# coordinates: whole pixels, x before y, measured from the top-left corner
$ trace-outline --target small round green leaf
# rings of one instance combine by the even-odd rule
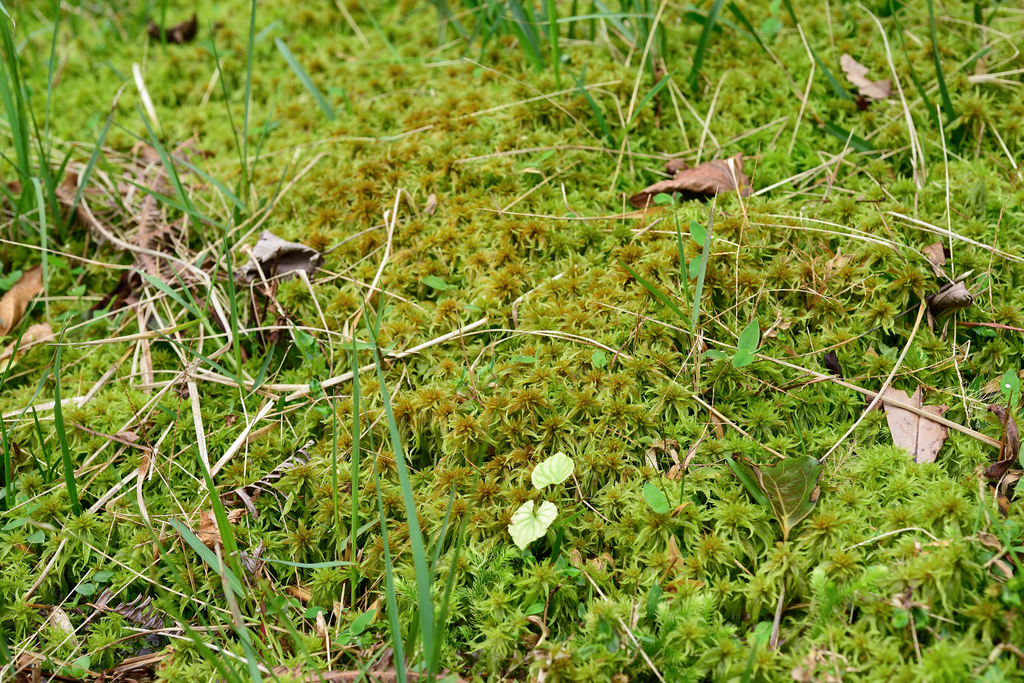
[[[668,502],[663,492],[656,486],[650,482],[646,482],[643,489],[643,496],[649,507],[657,514],[663,514],[667,513],[671,510],[671,506]]]
[[[592,365],[596,368],[604,368],[607,364],[607,358],[605,353],[600,349],[598,349],[593,352],[591,359]]]
[[[574,468],[574,462],[562,452],[558,452],[535,467],[532,473],[532,483],[538,490],[548,486],[562,483],[572,475]]]
[[[737,345],[739,349],[749,351],[752,353],[757,350],[760,338],[760,333],[757,319],[755,317],[743,330],[739,335]]]
[[[653,201],[656,205],[663,206],[671,205],[674,203],[674,199],[672,195],[664,193],[659,193],[654,196]]]
[[[751,352],[746,349],[740,348],[733,357],[732,364],[734,368],[741,368],[751,364],[757,359],[755,357]]]
[[[421,281],[428,286],[436,290],[444,291],[450,288],[450,285],[440,278],[436,276],[425,276]]]
[[[521,550],[525,550],[528,545],[543,536],[557,517],[557,509],[555,505],[547,501],[542,502],[535,510],[534,501],[527,501],[512,516],[508,530],[514,542]]]

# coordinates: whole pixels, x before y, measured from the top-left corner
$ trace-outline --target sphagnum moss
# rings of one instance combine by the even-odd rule
[[[808,54],[789,18],[768,43],[787,73],[721,15],[710,37],[696,91],[673,103],[667,89],[641,111],[623,150],[605,150],[591,104],[577,89],[557,96],[553,70],[536,71],[506,25],[479,50],[485,22],[463,62],[463,41],[439,47],[432,13],[383,3],[345,5],[372,47],[367,51],[330,4],[297,8],[280,0],[259,5],[252,68],[252,122],[272,121],[246,196],[268,201],[318,152],[326,155],[285,194],[262,227],[327,251],[325,273],[312,282],[329,327],[342,336],[352,332],[389,237],[383,214],[405,192],[382,284],[380,346],[405,349],[488,316],[486,328],[387,366],[386,378],[431,554],[449,518],[432,585],[439,606],[462,533],[439,661],[466,679],[590,681],[664,680],[784,680],[795,670],[853,681],[1022,680],[1011,645],[1023,641],[1019,558],[996,549],[1020,544],[1022,518],[1015,500],[1005,518],[974,470],[995,456],[971,438],[952,433],[934,465],[918,465],[891,445],[882,412],[868,416],[827,462],[818,505],[785,542],[771,512],[754,502],[722,461],[734,453],[767,464],[773,451],[822,456],[861,414],[862,397],[763,360],[738,370],[727,361],[696,358],[685,325],[620,266],[624,263],[687,306],[673,220],[561,220],[618,213],[626,196],[660,178],[658,154],[682,152],[688,161],[743,152],[756,191],[806,173],[757,197],[720,196],[700,315],[705,337],[729,344],[748,321],[758,319],[765,353],[822,372],[821,350],[834,345],[848,381],[875,389],[894,367],[914,317],[899,315],[941,284],[919,252],[954,231],[948,274],[969,272],[976,304],[955,319],[1021,327],[1020,191],[1013,169],[1020,152],[1021,94],[985,81],[984,72],[1010,69],[1019,16],[979,4],[992,32],[984,46],[968,7],[946,7],[937,27],[946,80],[958,114],[944,143],[913,95],[906,66],[893,54],[925,154],[928,174],[920,188],[912,178],[906,121],[895,98],[861,111],[816,77],[791,153],[787,148],[808,72]],[[221,578],[165,526],[210,510],[190,461],[195,433],[187,394],[168,389],[151,411],[134,356],[91,402],[63,411],[85,509],[141,465],[141,455],[112,446],[70,423],[113,436],[136,414],[144,420],[130,430],[158,453],[140,490],[155,531],[145,529],[132,487],[75,520],[62,482],[51,414],[9,422],[16,487],[0,535],[0,624],[11,652],[39,652],[67,676],[110,667],[143,647],[122,615],[94,612],[83,583],[120,591],[114,605],[152,594],[159,609],[195,625],[229,625]],[[383,604],[383,556],[374,468],[378,470],[402,636],[410,641],[418,603],[408,527],[376,378],[362,381],[360,485],[355,497],[358,554],[337,548],[329,403],[280,405],[281,421],[238,454],[218,476],[221,493],[259,481],[312,437],[311,463],[288,473],[233,530],[241,546],[266,558],[300,563],[353,562],[359,580],[353,605],[352,568],[266,564],[239,605],[261,662],[313,670],[366,667],[390,638],[383,610],[363,633],[325,645],[313,614],[323,608],[331,641],[364,611]],[[56,140],[96,140],[116,92],[140,63],[169,147],[194,134],[207,172],[231,186],[240,170],[208,41],[216,40],[233,120],[242,120],[249,4],[199,2],[200,39],[184,46],[144,44],[145,11],[83,7],[61,17],[50,129]],[[999,437],[983,406],[999,398],[988,382],[1019,366],[1024,349],[1018,330],[943,321],[918,333],[894,380],[897,388],[927,387],[928,401],[950,405],[947,418]],[[270,352],[266,383],[306,384],[349,368],[351,341],[325,334],[320,313],[301,280],[278,286],[277,305],[240,291],[239,308],[245,327],[300,325],[317,339],[309,359],[280,332],[278,346],[243,336],[244,368],[254,378]],[[574,41],[561,32],[562,77],[586,66],[591,95],[619,141],[640,58],[608,20],[578,22]],[[830,23],[820,7],[795,7],[808,41],[833,72],[843,51],[882,74],[886,57],[873,21],[855,4],[833,3]],[[535,496],[528,479],[535,464],[559,450],[573,454],[576,480],[556,497],[564,527],[520,553],[506,533],[511,512]],[[61,397],[82,396],[128,347],[80,345],[133,331],[123,312],[73,331],[61,359]],[[118,272],[63,257],[51,269],[50,324],[83,312],[117,282]],[[203,421],[211,454],[224,453],[264,398],[201,380]],[[38,346],[21,355],[0,395],[3,413],[52,399],[51,348]],[[28,93],[42,110],[51,16],[16,7]],[[5,273],[38,263],[38,233],[27,215],[8,226],[0,255]],[[703,26],[667,8],[665,72],[686,67]],[[190,642],[177,640],[155,677],[176,681],[209,680],[215,669]],[[131,83],[118,100],[105,146],[126,154],[144,130]],[[916,70],[933,87],[927,10],[922,4],[899,9]],[[337,386],[340,502],[347,527],[352,507],[348,387]],[[78,227],[56,251],[122,265],[130,261]],[[334,107],[338,120],[328,121],[273,45],[279,36]],[[666,479],[670,461],[648,462],[648,444],[667,437],[678,441],[685,479]],[[149,347],[157,379],[180,378],[178,349],[156,340]],[[655,514],[641,495],[645,480],[655,480],[685,505],[671,514]],[[820,119],[867,139],[879,152],[841,154],[845,142],[815,127]],[[296,642],[277,614],[261,611],[261,594],[289,594]],[[755,647],[754,626],[772,621],[784,589],[778,649]],[[193,203],[226,222],[226,204],[192,178]],[[708,206],[692,200],[678,207],[680,226],[708,221]],[[195,251],[221,235],[192,224],[182,238]],[[720,427],[694,399],[694,393],[753,437]],[[213,630],[208,642],[245,659],[241,644]],[[57,605],[79,631],[71,639],[52,617]],[[760,5],[738,5],[757,27],[768,16]],[[618,351],[599,358],[581,336]],[[688,265],[702,250],[688,239],[682,253]],[[109,161],[98,165],[114,185],[120,172]],[[481,8],[458,17],[473,32]],[[375,31],[368,10],[398,55],[397,61]],[[953,67],[987,49],[968,72]],[[909,215],[938,228],[924,229],[893,214]],[[193,10],[169,1],[169,18]]]

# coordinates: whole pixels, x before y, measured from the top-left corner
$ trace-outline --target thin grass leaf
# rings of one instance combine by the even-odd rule
[[[548,27],[549,31],[549,40],[551,47],[551,59],[554,70],[556,82],[556,87],[561,91],[560,74],[560,66],[561,56],[558,41],[559,35],[557,21],[558,17],[557,12],[557,8],[554,0],[547,0]]]
[[[392,61],[396,63],[402,61],[400,56],[388,38],[378,22],[375,16],[369,9],[362,0],[357,0],[360,7],[366,15],[378,36],[386,46],[392,58]]]
[[[55,378],[54,401],[54,421],[57,438],[60,445],[64,470],[64,478],[73,513],[77,517],[83,514],[78,496],[75,472],[71,457],[64,424],[60,392],[60,370],[61,352],[63,344],[63,333],[57,346],[54,358],[53,373]]]
[[[138,272],[145,280],[165,294],[170,298],[185,308],[197,318],[201,319],[206,318],[204,314],[192,304],[188,302],[163,281],[139,270]]]
[[[748,37],[757,42],[758,44],[766,54],[770,53],[769,49],[760,36],[759,33],[748,20],[738,6],[734,2],[730,2],[727,7],[746,30],[743,35],[749,33]]]
[[[740,482],[744,488],[758,503],[767,508],[771,507],[770,502],[765,494],[757,484],[735,461],[732,457],[726,454],[725,459],[730,469]]]
[[[347,561],[329,561],[314,563],[304,563],[273,559],[261,557],[259,561],[274,564],[306,569],[315,569],[353,566],[354,563]]]
[[[627,124],[627,128],[631,126],[647,103],[656,96],[658,92],[668,84],[671,78],[675,73],[675,69],[661,78],[645,96],[641,100],[635,108],[632,116]]]
[[[848,101],[853,101],[853,98],[840,81],[834,76],[832,72],[819,57],[815,50],[808,44],[809,49],[813,58],[837,96]],[[799,23],[797,19],[790,0],[782,0],[795,27]]]
[[[353,413],[351,467],[351,506],[352,510],[350,531],[351,547],[349,557],[355,559],[358,548],[358,536],[357,529],[359,516],[358,505],[359,482],[360,472],[360,439],[361,435],[360,414],[360,392],[359,373],[356,338],[353,333],[351,357],[351,364],[353,376]],[[349,575],[352,595],[352,604],[356,603],[356,591],[359,581],[359,574],[358,567],[354,566]]]
[[[698,325],[700,312],[700,308],[707,266],[709,258],[711,246],[713,239],[713,229],[715,210],[717,199],[717,193],[712,202],[708,227],[705,234],[693,302],[692,323],[692,327],[694,331],[699,329]]]
[[[158,154],[181,204],[190,215],[194,215],[197,219],[203,218],[196,210],[189,199],[175,167],[171,160],[170,156],[158,139],[147,117],[143,115],[141,109],[139,109],[139,114],[145,125],[150,137],[150,142]]]
[[[820,126],[822,130],[840,140],[845,144],[849,141],[849,146],[858,152],[869,152],[874,151],[873,146],[866,140],[847,131],[843,128],[829,121],[824,121]]]
[[[249,196],[248,140],[249,135],[252,82],[252,69],[255,40],[255,28],[257,8],[257,0],[252,0],[251,7],[248,48],[247,52],[246,73],[246,80],[244,98],[243,130],[242,141],[242,177],[240,182],[241,188],[241,194],[245,197]]]
[[[526,15],[520,0],[508,0],[508,5],[512,20],[510,24],[523,46],[529,58],[539,70],[543,70],[544,62],[540,52],[539,41],[533,27],[532,19]]]
[[[404,503],[416,579],[419,618],[424,652],[429,653],[433,651],[433,637],[434,611],[430,589],[430,574],[415,500],[413,496],[411,481],[397,424],[393,412],[382,367],[382,359],[375,345],[372,350],[381,391],[381,398],[388,424],[391,442]],[[364,322],[374,341],[378,338],[370,328],[369,316],[364,316]]]
[[[943,106],[946,112],[947,122],[952,122],[957,116],[956,111],[950,97],[945,80],[938,48],[936,23],[934,11],[933,0],[927,0],[927,4],[929,20],[929,26],[933,57],[940,94]]]
[[[194,441],[190,445],[207,487],[218,529],[218,534],[229,563],[236,576],[244,576],[238,557],[238,548],[236,540],[230,526],[225,508],[218,495],[211,475],[199,452]],[[244,597],[244,591],[235,591]]]
[[[704,26],[698,41],[694,55],[693,64],[688,80],[692,90],[695,92],[698,90],[698,77],[701,70],[711,33],[722,6],[725,0],[715,0],[712,5],[705,20]]]
[[[189,528],[187,524],[177,519],[172,519],[167,523],[179,533],[186,542],[214,572],[219,574],[218,568],[219,562],[216,556]],[[225,567],[226,578],[233,590],[240,595],[244,595],[244,590],[240,581],[230,568]]]
[[[913,62],[906,47],[902,25],[898,17],[898,12],[893,12],[892,17],[896,26],[901,46],[910,72],[911,78],[918,90],[919,94],[923,101],[937,131],[940,127],[938,115],[936,109],[932,104],[928,96],[927,91],[920,80],[913,65]]]
[[[162,334],[157,333],[160,338],[178,347],[186,352],[203,361],[211,367],[219,372],[225,377],[241,383],[241,378],[201,353],[190,348],[181,343]]]
[[[111,123],[113,119],[113,111],[108,116],[103,128],[98,137],[93,150],[85,167],[79,178],[79,184],[69,215],[74,216],[88,182],[100,156],[104,142],[109,131]]]
[[[274,39],[275,44],[289,66],[307,90],[317,103],[329,120],[334,121],[336,117],[332,107],[325,98],[287,46],[280,37]]]
[[[681,320],[686,321],[686,316],[677,305],[666,296],[656,287],[624,262],[619,261],[622,266],[653,296],[660,302],[679,316]]]
[[[402,641],[400,624],[388,537],[386,518],[376,463],[376,458],[373,466],[374,484],[376,491],[381,531],[381,540],[384,553],[385,575],[385,593],[392,638],[392,648],[394,652],[394,660],[397,683],[405,683],[406,679],[404,646]],[[353,380],[358,383],[358,373]],[[382,391],[383,396],[387,391]]]
[[[595,115],[597,119],[603,135],[611,142],[612,146],[617,146],[617,145],[605,118],[601,110],[585,86],[585,78],[587,65],[583,64],[579,78],[573,77],[577,84],[579,91],[587,101]]]
[[[610,22],[615,29],[619,32],[623,39],[628,44],[633,44],[635,40],[633,31],[627,27],[621,19],[622,14],[618,14],[613,12],[604,4],[603,0],[594,0],[593,6],[600,12],[592,15],[604,19]]]

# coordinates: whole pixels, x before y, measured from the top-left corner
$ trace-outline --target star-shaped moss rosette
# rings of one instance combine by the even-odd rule
[[[557,505],[545,500],[538,505],[532,500],[523,504],[512,516],[508,529],[513,541],[522,551],[533,542],[542,537],[558,515]],[[560,451],[535,467],[531,476],[532,484],[539,490],[562,483],[572,476],[574,465],[573,460]]]

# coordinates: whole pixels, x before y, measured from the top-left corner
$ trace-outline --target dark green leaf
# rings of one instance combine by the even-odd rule
[[[745,463],[741,466],[757,483],[767,496],[771,507],[783,530],[784,540],[788,540],[791,530],[813,510],[821,493],[818,484],[824,465],[810,455],[785,459],[773,466],[759,466],[752,463]]]

